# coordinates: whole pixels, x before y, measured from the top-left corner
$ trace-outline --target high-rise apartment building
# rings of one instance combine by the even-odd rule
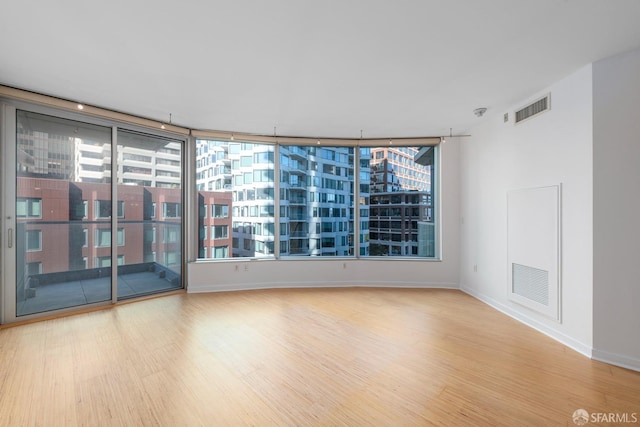
[[[134,133],[119,133],[117,154],[118,158],[118,183],[160,188],[178,188],[181,181],[181,147],[180,143],[162,141],[162,146],[156,149],[149,149],[148,144],[149,137],[145,136],[145,142],[138,141],[138,136]],[[110,182],[111,174],[111,149],[109,144],[81,139],[75,139],[73,144],[75,158],[73,180],[80,182]]]
[[[354,224],[355,190],[353,178],[354,170],[354,147],[279,146],[278,173],[275,169],[275,146],[271,145],[229,141],[199,140],[197,144],[196,183],[199,191],[226,191],[231,193],[233,206],[231,213],[233,236],[233,248],[229,256],[244,257],[265,257],[274,255],[276,238],[279,239],[280,254],[284,256],[344,256],[353,255],[355,228]],[[368,203],[360,205],[361,223],[359,229],[361,254],[368,254]],[[366,156],[361,165],[361,173],[368,177],[369,169],[368,151],[364,151]],[[360,198],[368,200],[368,181],[361,184]],[[279,204],[279,224],[275,223],[276,196]],[[279,180],[279,194],[275,194],[275,177]]]
[[[52,119],[44,115],[26,112],[19,112],[17,150],[18,156],[18,171],[24,176],[45,176],[55,179],[67,179],[75,182],[96,183],[111,183],[111,133],[105,133],[103,127],[68,120]],[[117,183],[162,188],[176,188],[180,186],[181,180],[182,148],[180,143],[127,131],[119,131],[117,152],[118,160]],[[66,131],[67,123],[76,130],[71,135]],[[65,128],[65,132],[56,133],[56,127]],[[49,129],[49,133],[34,129]]]
[[[429,166],[421,164],[415,161],[415,157],[420,150],[420,147],[389,147],[372,148],[371,153],[371,193],[381,193],[399,191],[430,191],[431,179],[431,170]]]
[[[280,153],[280,206],[281,220],[280,241],[281,253],[293,255],[345,256],[354,255],[354,237],[356,233],[354,221],[354,210],[358,205],[355,200],[355,184],[353,178],[355,171],[355,148],[344,147],[282,146]],[[368,254],[368,205],[360,207],[363,226],[359,226],[360,249],[362,254]],[[368,198],[368,184],[360,188],[360,198]],[[368,158],[365,168],[361,168],[361,172],[368,173]]]
[[[19,112],[20,118],[17,122],[17,173],[22,175],[47,176],[56,179],[72,179],[75,172],[74,164],[75,156],[73,138],[63,135],[35,130],[32,122],[48,116]]]
[[[432,174],[433,170],[433,149],[429,147],[386,147],[371,149],[371,202],[370,235],[371,255],[378,256],[386,255],[431,257],[435,256],[435,239]]]

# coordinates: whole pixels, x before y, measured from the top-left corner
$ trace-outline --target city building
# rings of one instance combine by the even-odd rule
[[[291,146],[279,146],[279,247],[281,256],[354,256],[354,149],[346,147]],[[233,235],[232,251],[226,254],[230,257],[273,257],[276,237],[275,210],[275,149],[273,145],[228,141],[199,139],[197,143],[196,154],[196,185],[199,191],[226,191],[233,199],[230,215]],[[368,242],[368,204],[360,204],[361,222],[359,232],[361,255],[369,254]],[[369,174],[369,150],[362,150],[360,173],[366,178]],[[360,199],[369,200],[369,180],[362,180],[360,190]],[[203,249],[198,257],[209,258],[221,258]]]
[[[433,184],[432,175],[434,154],[433,149],[426,149],[424,154],[420,147],[386,147],[371,149],[371,197],[370,238],[371,256],[406,256],[435,257],[435,230],[433,202]]]
[[[371,186],[372,193],[388,193],[398,191],[431,191],[431,170],[428,166],[416,162],[415,157],[418,153],[421,147],[399,147],[385,147],[375,148],[371,150]]]
[[[197,192],[198,206],[198,258],[227,258],[231,256],[232,244],[232,220],[231,216],[232,208],[232,198],[230,192],[216,191],[205,191],[201,190]]]
[[[63,128],[65,123],[71,126],[78,126],[61,119],[19,110],[17,151],[19,167],[22,173],[37,176],[47,176],[54,179],[67,179],[75,182],[98,183],[109,183],[111,178],[111,136],[109,129],[84,123],[81,128],[77,128],[75,137],[61,133],[28,130],[36,128],[48,129]],[[181,183],[182,148],[179,143],[130,132],[119,132],[117,151],[118,160],[117,183],[162,188],[179,188]]]
[[[112,263],[111,215],[115,211],[118,217],[116,263],[123,268],[122,272],[150,271],[162,272],[175,288],[180,286],[179,280],[181,249],[180,189],[154,188],[118,184],[118,200],[115,206],[111,200],[111,184],[76,182],[50,178],[18,177],[16,209],[17,221],[16,235],[25,237],[16,241],[20,246],[18,253],[22,259],[17,262],[18,292],[17,297],[19,301],[35,297],[41,284],[66,283],[88,278],[109,276]]]
[[[414,256],[431,257],[435,256],[435,244],[433,232],[422,231],[422,225],[433,231],[432,200],[431,194],[423,191],[398,191],[390,193],[374,193],[371,197],[370,234],[371,255],[378,256],[392,255],[399,256]]]

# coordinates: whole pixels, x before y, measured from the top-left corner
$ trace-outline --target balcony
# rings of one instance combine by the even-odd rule
[[[164,183],[169,184],[180,185],[181,183],[181,179],[180,177],[160,176],[156,176],[155,179],[157,183]]]
[[[101,180],[106,176],[110,176],[110,173],[108,174],[104,172],[92,171],[83,171],[79,174],[81,178],[89,178],[94,179]]]
[[[181,172],[181,168],[180,164],[170,164],[156,163],[155,167],[157,171],[158,170],[166,171],[171,172]]]
[[[306,150],[296,146],[289,146],[291,147],[287,147],[289,151],[291,159],[292,158],[296,157],[298,158],[306,161],[308,157],[307,151]]]
[[[83,157],[82,158],[80,163],[82,167],[84,165],[99,166],[103,166],[103,162],[104,163],[102,158],[96,158],[86,157],[87,156]]]
[[[19,315],[37,313],[111,300],[111,267],[68,272],[33,275],[29,277],[29,285],[27,297],[19,298],[16,309]],[[153,262],[119,267],[118,284],[118,299],[167,291],[181,288],[180,280],[176,274],[157,264]]]
[[[290,197],[288,200],[290,205],[305,205],[307,201],[306,198],[307,197]]]
[[[295,174],[301,176],[306,176],[308,172],[306,169],[290,167],[289,172],[291,174]]]
[[[308,246],[303,246],[301,247],[291,247],[289,253],[289,255],[293,256],[298,255],[309,255],[309,250]]]

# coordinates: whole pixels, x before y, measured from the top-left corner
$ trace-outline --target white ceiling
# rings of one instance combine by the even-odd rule
[[[163,121],[172,113],[173,123],[197,129],[223,130],[271,135],[275,126],[279,135],[358,138],[362,129],[364,138],[430,136],[467,133],[480,120],[485,120],[593,61],[640,46],[640,0],[195,0],[115,0],[96,2],[88,0],[12,0],[0,5],[0,84],[12,86]],[[479,120],[472,112],[476,107],[488,107],[487,115]]]

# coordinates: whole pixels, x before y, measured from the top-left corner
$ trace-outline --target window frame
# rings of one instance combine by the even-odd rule
[[[96,228],[94,237],[95,239],[94,243],[96,248],[104,248],[111,247],[112,245],[111,227],[107,228],[105,227],[103,228]],[[125,227],[118,227],[116,235],[116,246],[125,246]],[[108,233],[108,244],[101,244],[104,240],[101,235]]]
[[[110,219],[113,211],[112,200],[108,199],[98,199],[94,201],[94,219],[98,220],[101,219]],[[117,207],[117,219],[125,219],[125,205],[123,200],[118,200],[116,205]],[[111,215],[105,216],[101,216],[101,210],[102,212],[101,205],[103,203],[109,203],[110,207]]]
[[[181,219],[182,217],[182,204],[178,202],[168,202],[164,201],[166,202],[162,202],[162,218],[165,219]],[[167,214],[169,205],[173,206],[175,208],[176,216],[168,216]]]
[[[42,198],[30,197],[20,197],[16,199],[16,218],[27,219],[42,219]],[[38,202],[37,204],[39,207],[39,214],[35,215],[31,213],[36,201]],[[19,213],[19,209],[18,207],[21,202],[24,202],[24,214]]]
[[[40,252],[44,249],[41,247],[43,246],[42,237],[42,230],[38,229],[33,229],[29,230],[25,230],[25,234],[27,235],[25,239],[25,251],[28,252]],[[33,240],[27,236],[32,233],[37,233],[38,239],[37,238],[38,242],[37,248],[33,248],[29,246],[32,241]]]
[[[229,218],[229,204],[215,203],[211,205],[211,218],[221,218],[219,219]],[[222,214],[218,216],[218,208],[221,208]]]
[[[248,158],[243,165],[238,164],[240,170],[232,169],[214,179],[222,179],[225,175],[232,179],[248,170],[253,170],[254,176],[252,186],[258,195],[265,183],[255,177],[273,172],[274,178],[267,186],[271,186],[274,195],[272,221],[277,222],[275,236],[269,236],[270,245],[276,245],[272,256],[257,253],[253,256],[239,255],[254,252],[256,240],[262,240],[264,233],[259,235],[246,231],[243,227],[233,228],[228,235],[233,244],[229,244],[229,258],[238,256],[242,259],[260,258],[264,259],[325,258],[307,252],[301,257],[291,253],[296,248],[290,235],[294,231],[290,230],[288,235],[280,233],[283,212],[295,215],[295,207],[293,213],[288,211],[293,208],[280,200],[281,191],[298,190],[304,190],[308,207],[312,199],[318,202],[313,204],[320,212],[320,196],[322,192],[349,193],[351,200],[346,196],[340,199],[352,207],[329,212],[329,216],[322,220],[336,221],[335,230],[348,230],[349,235],[348,244],[351,249],[348,253],[337,247],[341,243],[340,236],[336,235],[334,257],[347,257],[351,259],[382,259],[428,261],[442,261],[440,250],[442,244],[440,236],[441,220],[439,216],[441,200],[439,196],[441,183],[439,138],[398,139],[391,142],[387,140],[347,140],[335,145],[330,145],[333,141],[300,139],[287,142],[271,141],[262,141],[263,137],[255,137],[247,144],[222,137],[197,134],[195,143],[214,142],[220,145],[227,145],[230,154],[232,150],[230,146],[242,144],[228,160],[229,164],[233,164],[233,158],[239,158],[248,154],[246,150],[253,144],[273,145],[273,169],[264,169],[269,164],[261,162],[262,158],[272,154],[259,154],[259,150],[253,153],[252,168],[247,167]],[[373,185],[373,169],[363,169],[363,160],[365,165],[377,155],[379,160],[387,155],[373,154],[374,148],[382,148],[389,149],[389,154],[404,171],[403,181],[398,180],[396,185],[423,185],[425,179],[431,202],[428,207],[435,234],[430,243],[433,254],[416,256],[415,251],[402,247],[401,255],[376,255],[361,249],[370,245],[373,216],[372,209],[375,205]],[[256,195],[255,203],[248,203],[246,196],[237,198],[234,190],[234,195],[228,217],[235,223],[264,221],[265,217],[260,216],[261,204]],[[400,151],[407,148],[416,149],[403,152],[414,154],[422,151],[425,146],[431,150],[432,159],[427,163],[419,163],[429,167],[430,176],[416,172],[413,166],[407,167],[413,159]],[[307,154],[306,161],[307,169],[296,174],[291,167],[291,153],[283,152],[282,147],[290,148],[292,145],[303,148]],[[289,162],[289,176],[297,176],[294,185],[281,185],[281,176],[283,171],[280,166],[283,161]],[[307,235],[312,238],[315,221],[311,217],[307,221]],[[346,169],[339,163],[352,156],[353,166]],[[249,207],[257,204],[259,211],[257,217],[250,217]],[[348,147],[353,149],[348,156],[334,147]],[[401,236],[402,243],[411,241],[408,236]],[[356,191],[347,192],[347,185],[353,185]],[[362,201],[356,204],[353,202],[360,200],[361,189],[364,191]],[[333,175],[322,173],[324,169],[332,171]],[[388,245],[399,243],[389,240]],[[393,144],[393,147],[386,146],[386,143]],[[385,202],[389,208],[390,199]],[[367,231],[362,236],[360,230]],[[285,244],[281,252],[281,242]],[[349,179],[343,183],[344,176]],[[247,240],[254,242],[248,245]],[[324,166],[327,162],[332,166]]]

